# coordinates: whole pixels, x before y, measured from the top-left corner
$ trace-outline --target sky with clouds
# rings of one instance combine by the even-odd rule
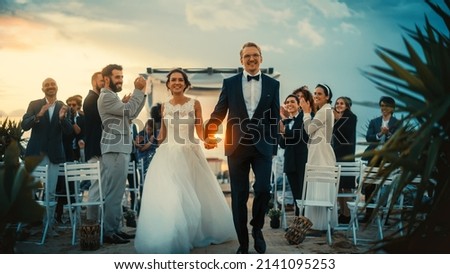
[[[239,50],[246,41],[254,41],[263,48],[263,67],[272,67],[281,74],[281,100],[296,88],[305,84],[312,89],[319,82],[327,83],[333,91],[335,98],[339,96],[349,96],[355,101],[377,101],[382,94],[360,73],[372,65],[381,63],[374,52],[375,46],[379,45],[405,52],[402,39],[406,34],[402,27],[411,28],[424,25],[425,13],[433,23],[443,26],[423,0],[344,0],[131,0],[127,1],[95,0],[85,1],[47,0],[0,0],[0,116],[22,116],[30,100],[42,98],[41,83],[47,77],[55,78],[59,86],[58,98],[63,101],[71,95],[78,94],[85,96],[90,88],[90,76],[109,63],[123,64],[125,77],[124,90],[131,90],[134,78],[148,67],[240,67]],[[364,131],[363,127],[369,119],[379,115],[379,110],[355,105],[353,111],[359,116],[359,133]],[[443,0],[434,0],[440,5]]]

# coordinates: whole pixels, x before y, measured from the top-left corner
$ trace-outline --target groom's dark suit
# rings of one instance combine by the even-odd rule
[[[228,159],[231,188],[233,219],[241,249],[248,250],[249,241],[247,225],[247,202],[249,195],[249,173],[251,167],[255,175],[254,192],[254,197],[252,209],[252,219],[250,223],[254,229],[260,230],[264,224],[264,219],[270,197],[270,185],[272,158],[277,152],[277,137],[279,114],[279,81],[261,73],[261,96],[252,118],[248,114],[243,92],[243,81],[247,81],[243,76],[243,72],[224,80],[221,93],[217,104],[205,128],[205,137],[215,133],[228,112],[225,142],[225,153]]]

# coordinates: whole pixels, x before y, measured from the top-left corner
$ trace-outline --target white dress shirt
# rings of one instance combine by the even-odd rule
[[[56,100],[55,101],[48,109],[49,116],[49,120],[51,123],[52,118],[55,108],[55,104]],[[46,102],[49,103],[47,99],[46,97]]]
[[[256,74],[252,76],[260,75],[260,80],[258,81],[255,80],[247,81],[247,75],[251,75],[245,71],[243,73],[242,85],[243,93],[249,119],[250,118],[252,118],[261,97],[262,84],[261,73],[260,71]]]

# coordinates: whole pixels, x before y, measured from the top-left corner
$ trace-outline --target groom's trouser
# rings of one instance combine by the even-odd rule
[[[249,196],[249,173],[251,167],[255,175],[255,182],[253,186],[254,192],[254,196],[252,208],[252,219],[250,223],[254,228],[259,229],[263,227],[265,219],[265,214],[268,208],[268,203],[270,199],[270,192],[271,188],[270,181],[271,177],[272,159],[271,155],[264,155],[259,152],[254,145],[244,145],[240,144],[232,155],[228,156],[228,160],[231,188],[231,199],[233,219],[240,246],[247,249],[249,240],[247,225],[247,203]]]

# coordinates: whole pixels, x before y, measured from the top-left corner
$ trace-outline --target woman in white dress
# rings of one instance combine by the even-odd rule
[[[301,99],[300,104],[304,114],[303,118],[305,130],[309,134],[308,153],[308,158],[307,163],[314,165],[331,166],[335,166],[336,160],[334,152],[331,143],[334,121],[333,111],[330,104],[331,103],[332,93],[328,85],[322,84],[318,84],[315,89],[314,94],[314,101],[315,105],[318,110],[312,119],[311,114],[311,106],[309,102]],[[311,220],[313,224],[312,229],[321,230],[327,230],[327,215],[325,208],[311,207],[305,207],[305,216]],[[307,191],[307,198],[327,198],[331,195],[329,187],[322,184],[318,184]],[[335,206],[332,216],[332,227],[337,224],[337,210]]]
[[[214,175],[207,162],[198,140],[194,135],[194,128],[199,138],[203,139],[203,125],[200,102],[196,100],[185,96],[184,91],[191,85],[185,72],[180,69],[174,69],[168,75],[166,85],[173,95],[171,99],[162,105],[163,123],[158,137],[160,144],[149,167],[144,186],[140,214],[137,227],[135,242],[135,248],[138,253],[188,253],[195,247],[201,247],[213,244],[219,244],[236,238],[230,209]]]

